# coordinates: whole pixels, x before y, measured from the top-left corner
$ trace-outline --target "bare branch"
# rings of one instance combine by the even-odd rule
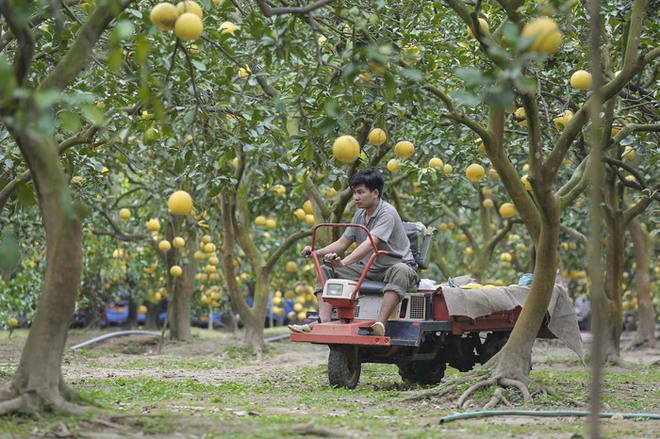
[[[270,271],[282,255],[285,252],[294,244],[301,239],[312,235],[312,228],[300,230],[287,237],[280,245],[272,255],[268,259],[264,268],[265,270]]]

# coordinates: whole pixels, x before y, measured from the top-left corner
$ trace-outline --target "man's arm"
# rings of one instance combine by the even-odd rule
[[[327,246],[320,249],[314,250],[314,252],[319,258],[323,258],[325,255],[333,253],[334,254],[342,254],[353,242],[342,236],[340,238]],[[311,246],[307,246],[303,249],[302,256],[305,257],[311,257]]]
[[[373,249],[372,243],[368,239],[363,242],[350,254],[347,257],[340,261],[343,266],[351,265],[363,259],[366,255],[370,253]],[[373,237],[374,242],[377,246],[380,241],[377,237]]]

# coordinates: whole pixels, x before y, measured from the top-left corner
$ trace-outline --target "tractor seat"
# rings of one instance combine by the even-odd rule
[[[382,293],[386,283],[382,282],[369,280],[365,279],[360,287],[359,294],[378,294]]]

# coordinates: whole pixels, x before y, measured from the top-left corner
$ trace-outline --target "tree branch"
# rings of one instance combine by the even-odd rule
[[[307,6],[295,7],[279,7],[271,8],[265,0],[255,0],[255,1],[262,12],[266,17],[270,17],[280,15],[292,14],[297,15],[304,15],[323,7],[333,2],[335,0],[320,0]]]
[[[285,252],[294,244],[301,239],[312,235],[312,229],[304,229],[296,232],[286,238],[276,250],[268,259],[264,268],[264,270],[270,271],[281,256]]]

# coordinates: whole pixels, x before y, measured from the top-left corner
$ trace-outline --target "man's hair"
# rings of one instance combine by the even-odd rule
[[[384,184],[384,180],[380,171],[375,170],[371,169],[362,169],[353,175],[350,180],[350,186],[353,190],[353,188],[358,185],[363,184],[371,191],[378,189],[379,193],[379,198],[381,197],[383,190]]]

